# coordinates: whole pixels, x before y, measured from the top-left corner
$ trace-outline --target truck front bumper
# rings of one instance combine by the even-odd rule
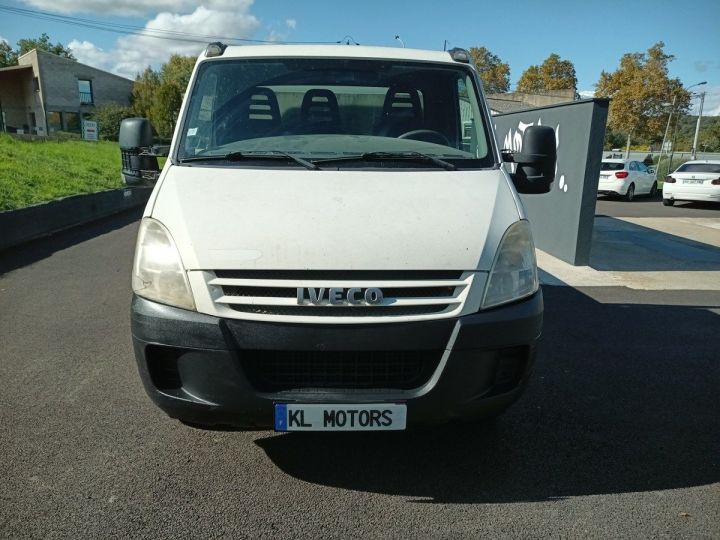
[[[131,308],[132,339],[140,376],[150,398],[170,416],[189,423],[236,426],[246,428],[272,428],[274,416],[274,403],[406,403],[408,426],[448,422],[455,419],[474,419],[499,413],[519,397],[529,376],[542,327],[543,295],[539,292],[515,303],[459,318],[405,323],[365,325],[330,325],[284,324],[219,318],[163,305],[135,296]],[[430,364],[418,386],[410,388],[379,388],[345,385],[341,388],[293,387],[285,370],[272,381],[257,375],[258,362],[264,377],[268,373],[266,361],[283,369],[291,362],[294,376],[299,370],[302,380],[305,361],[312,363],[324,358],[360,357],[365,354],[391,358],[418,355],[429,358]]]

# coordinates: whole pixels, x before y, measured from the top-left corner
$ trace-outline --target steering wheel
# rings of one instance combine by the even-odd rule
[[[398,136],[399,139],[410,139],[433,143],[441,144],[446,146],[450,146],[448,138],[440,132],[428,129],[416,129],[404,133]]]

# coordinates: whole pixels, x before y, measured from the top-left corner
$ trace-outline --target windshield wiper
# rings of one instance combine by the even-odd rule
[[[184,163],[206,161],[231,161],[254,160],[263,160],[267,159],[274,160],[290,160],[310,170],[320,170],[319,166],[311,162],[283,151],[275,150],[270,151],[244,152],[239,151],[222,154],[199,155],[180,159],[180,163]]]
[[[389,152],[377,151],[375,152],[369,152],[361,154],[344,156],[315,160],[314,163],[329,163],[359,161],[375,161],[400,160],[414,162],[429,162],[446,170],[457,170],[457,167],[453,164],[430,155],[415,151]]]

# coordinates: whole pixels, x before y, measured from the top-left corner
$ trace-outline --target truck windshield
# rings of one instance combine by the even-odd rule
[[[263,152],[286,153],[309,161],[386,153],[418,153],[448,161],[462,168],[480,168],[492,166],[494,160],[488,144],[488,133],[472,71],[466,65],[359,59],[298,58],[294,59],[227,59],[206,61],[199,66],[182,125],[177,154],[179,160],[198,165],[204,156],[218,156],[236,152]],[[378,160],[338,159],[332,162],[339,167],[378,166]],[[392,166],[417,166],[419,160],[396,160]],[[247,160],[236,160],[226,165],[246,166]],[[291,159],[275,162],[295,165]]]

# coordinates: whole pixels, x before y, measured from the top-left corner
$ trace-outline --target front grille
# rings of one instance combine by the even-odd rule
[[[442,351],[246,351],[241,351],[241,361],[251,383],[258,391],[271,392],[311,389],[373,389],[406,390],[419,387],[426,383],[436,368],[442,355]]]
[[[454,271],[335,271],[325,270],[311,271],[289,270],[220,270],[206,275],[210,296],[219,316],[264,320],[335,323],[402,321],[455,316],[459,314],[467,297],[474,274]],[[382,290],[382,297],[374,301],[367,294],[373,287]],[[330,301],[331,290],[336,296]],[[298,303],[298,288],[302,293]],[[356,289],[349,299],[350,289]]]

